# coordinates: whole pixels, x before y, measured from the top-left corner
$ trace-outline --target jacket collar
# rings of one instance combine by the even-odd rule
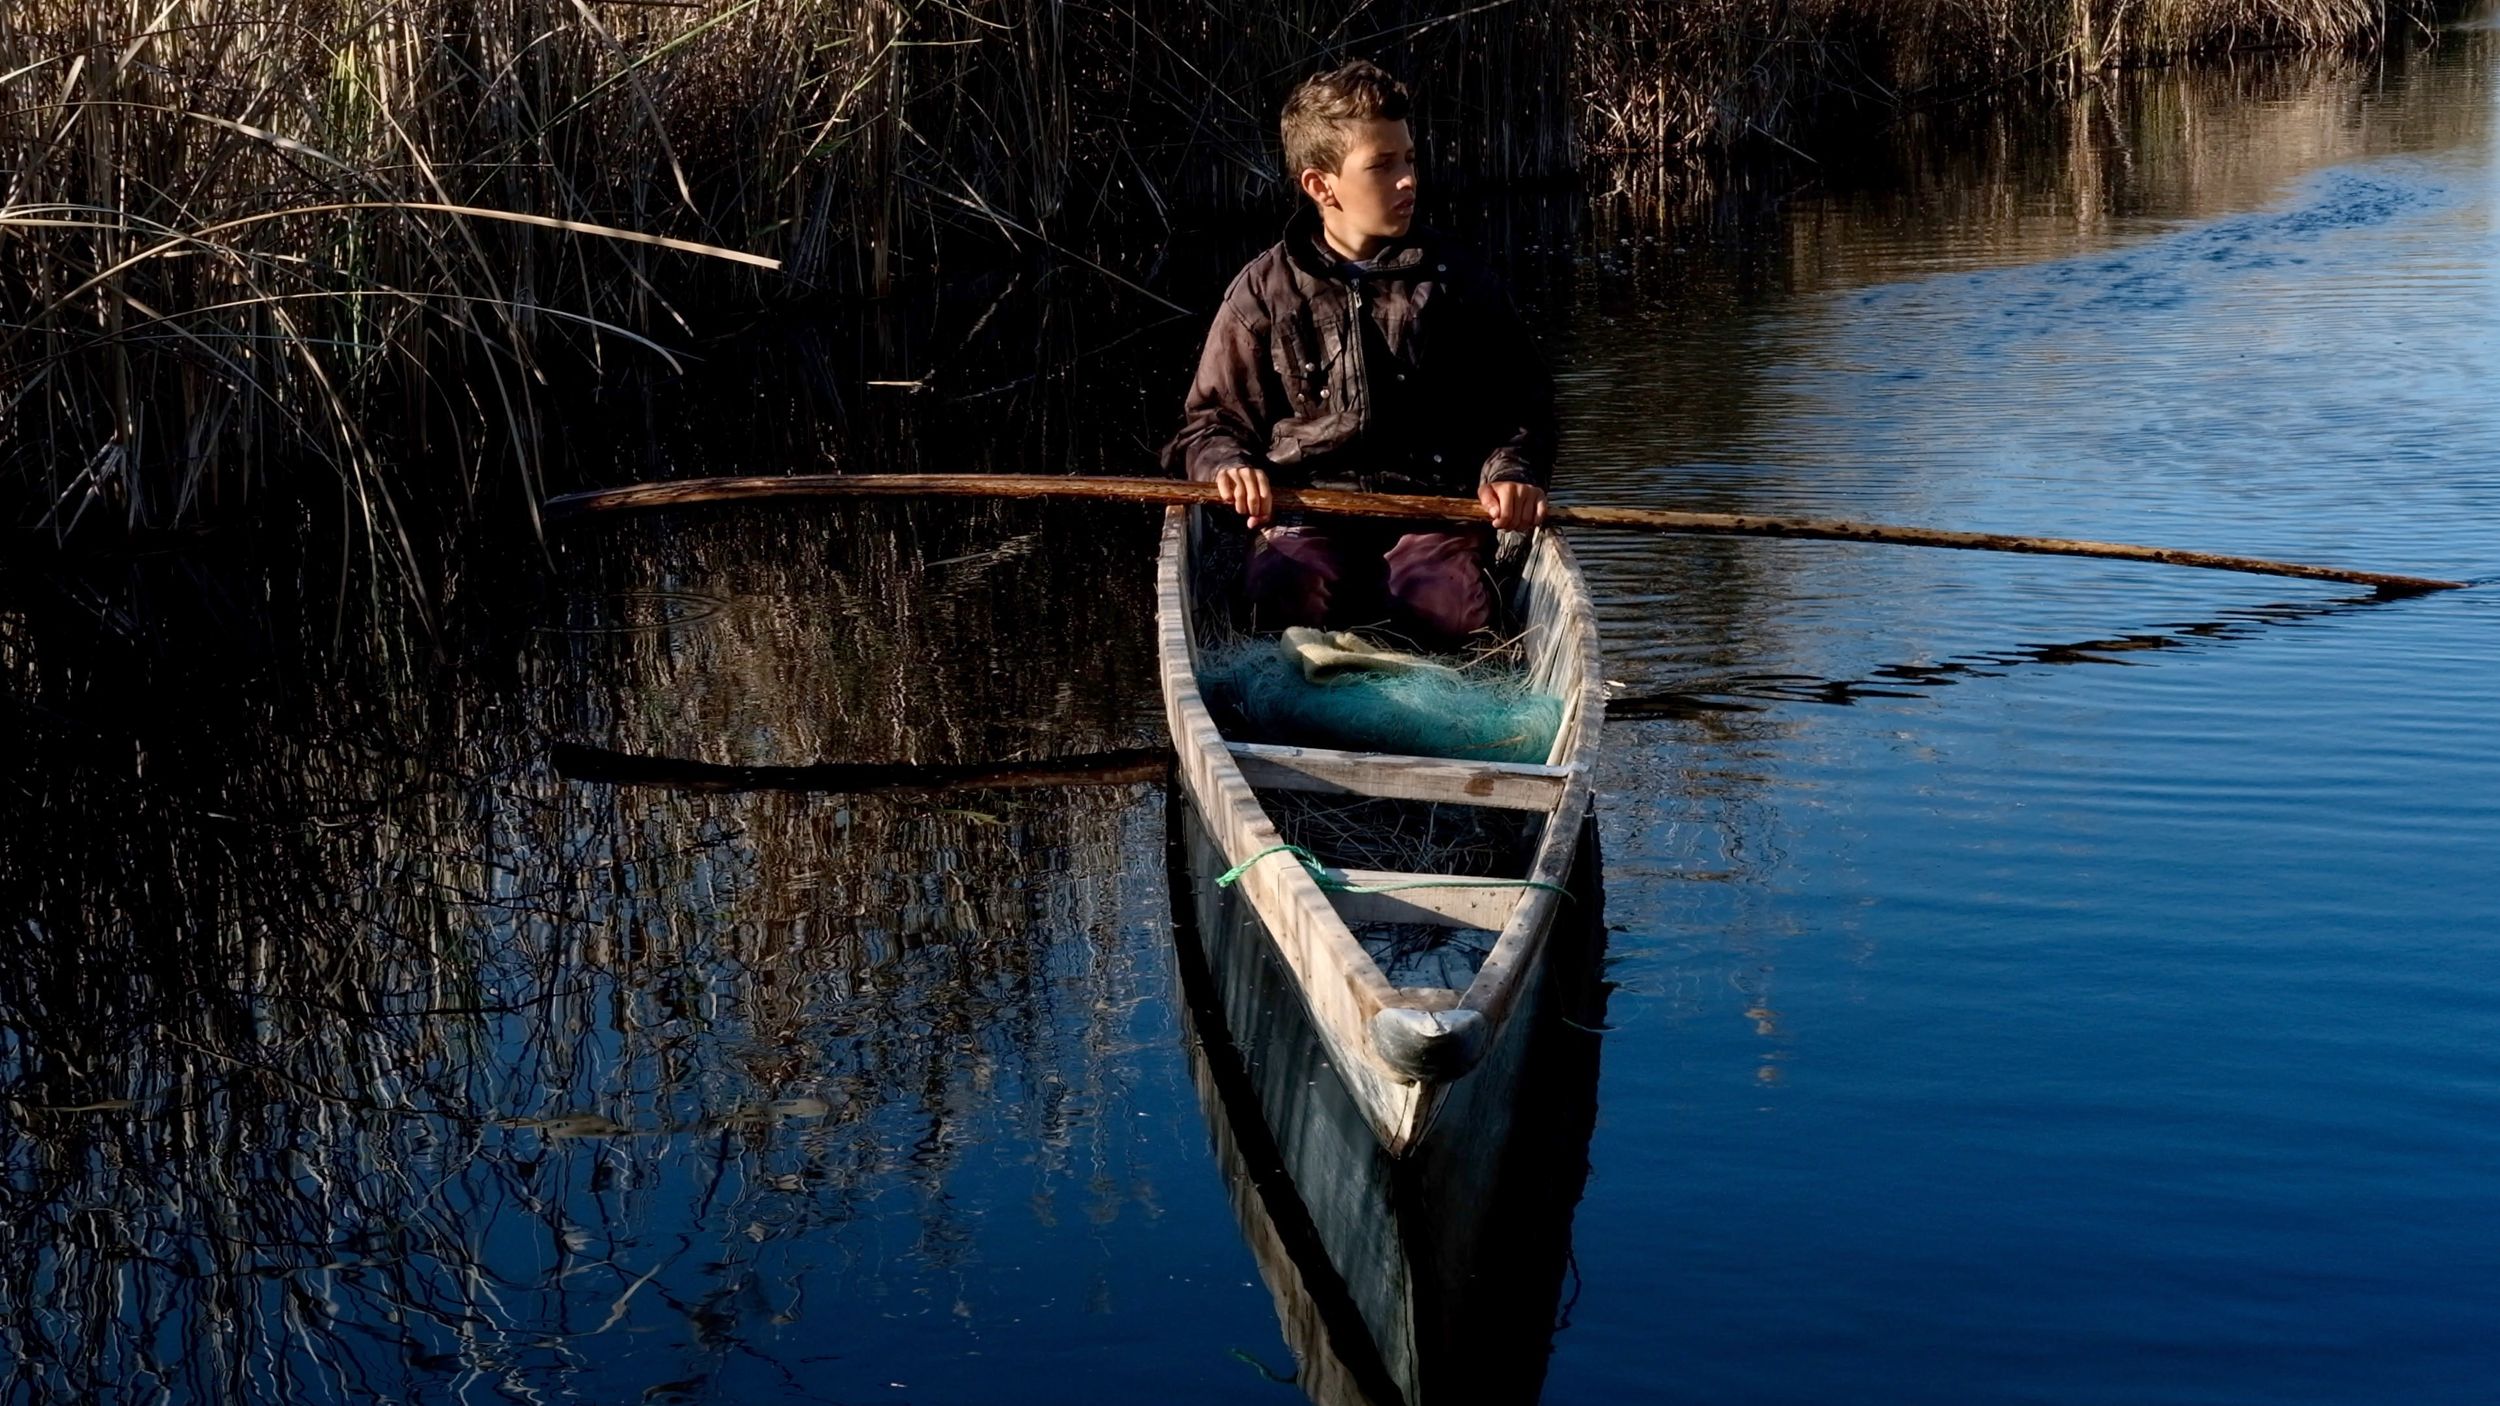
[[[1282,245],[1288,256],[1302,271],[1314,277],[1344,282],[1344,259],[1326,242],[1317,206],[1304,199],[1286,224]],[[1367,263],[1372,276],[1397,276],[1411,273],[1425,265],[1427,246],[1436,236],[1422,224],[1414,224],[1404,238],[1394,241]]]

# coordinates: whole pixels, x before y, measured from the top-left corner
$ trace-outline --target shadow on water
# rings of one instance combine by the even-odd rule
[[[1213,879],[1226,865],[1192,806],[1171,793],[1171,886],[1191,1069],[1236,1214],[1271,1295],[1296,1368],[1290,1379],[1323,1406],[1415,1406],[1428,1402],[1529,1403],[1539,1398],[1568,1279],[1572,1217],[1587,1176],[1607,987],[1601,973],[1605,934],[1594,822],[1583,836],[1565,915],[1557,920],[1539,986],[1489,1058],[1454,1092],[1422,1150],[1402,1161],[1389,1158],[1324,1058],[1295,984],[1246,901]]]

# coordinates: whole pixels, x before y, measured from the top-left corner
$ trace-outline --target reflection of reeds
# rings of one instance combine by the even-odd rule
[[[1036,1160],[1035,1193],[1116,1214],[1133,1191],[1098,1131],[1141,982],[1123,855],[1152,852],[1160,816],[1133,791],[1030,793],[952,801],[663,794],[561,783],[537,757],[544,738],[604,709],[699,736],[712,706],[808,747],[870,738],[900,754],[949,751],[1004,733],[1007,692],[933,688],[870,728],[825,716],[827,678],[887,687],[910,670],[1007,678],[995,665],[1029,661],[1060,688],[1019,692],[1040,736],[1119,732],[1120,651],[1002,631],[949,639],[966,616],[890,607],[875,639],[853,638],[816,607],[865,588],[843,572],[863,568],[923,601],[910,559],[965,554],[861,521],[832,556],[796,553],[668,597],[725,600],[723,613],[642,632],[542,633],[522,663],[437,674],[422,655],[339,659],[324,610],[253,637],[198,604],[258,580],[99,584],[109,617],[157,622],[119,645],[95,645],[86,602],[12,576],[0,601],[0,698],[30,736],[0,767],[0,1217],[0,1396],[83,1400],[141,1387],[198,1400],[400,1399],[482,1371],[539,1389],[597,1377],[600,1356],[574,1344],[617,1314],[692,1326],[695,1357],[719,1357],[804,1299],[805,1252],[887,1191],[914,1205],[920,1262],[941,1265],[970,1238],[945,1189],[973,1144],[1013,1136]],[[1118,550],[1046,532],[1032,562],[1095,585],[1084,619],[1136,621],[1141,592],[1102,589]],[[665,541],[604,559],[626,614],[650,607],[632,585],[703,575]],[[731,675],[703,690],[662,662],[692,644]],[[562,622],[566,599],[518,591],[495,607]]]
[[[263,468],[312,456],[341,476],[356,536],[404,556],[409,488],[472,493],[492,463],[537,472],[544,378],[608,372],[684,337],[699,308],[769,302],[808,287],[886,292],[900,277],[1047,249],[1126,284],[1136,223],[1167,227],[1177,211],[1269,207],[1281,199],[1268,130],[1281,88],[1300,71],[1353,52],[1382,58],[1415,76],[1436,181],[1444,185],[1571,174],[1594,149],[1670,158],[1787,131],[1827,93],[1874,94],[2252,43],[2348,42],[2384,27],[2384,0],[2089,0],[2075,5],[1945,4],[1930,0],[1740,0],[1662,7],[1610,0],[1458,8],[1409,0],[1358,9],[1179,0],[1147,9],[1031,1],[811,0],[618,7],[439,0],[194,0],[118,11],[73,0],[17,0],[0,17],[0,361],[9,416],[0,447],[25,502],[62,524],[92,512],[170,524],[245,493]],[[687,250],[696,244],[780,262],[780,276]],[[987,246],[980,259],[949,256],[965,239]]]
[[[568,539],[575,588],[554,661],[579,681],[573,715],[549,723],[569,739],[641,754],[750,765],[856,762],[974,763],[1102,751],[1159,741],[1138,558],[1149,542],[1150,512],[961,503],[920,506],[865,504],[829,512],[746,512],[682,522],[628,521],[603,536]],[[642,612],[651,589],[694,593],[721,603],[700,619],[620,634],[605,631],[611,602]],[[1013,641],[1032,653],[1006,657],[995,652]]]

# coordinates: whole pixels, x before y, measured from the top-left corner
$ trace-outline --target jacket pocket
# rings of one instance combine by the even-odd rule
[[[1274,345],[1274,364],[1281,383],[1287,388],[1295,415],[1308,418],[1323,417],[1335,410],[1342,392],[1332,389],[1342,361],[1342,323],[1314,317],[1306,310],[1280,324]]]

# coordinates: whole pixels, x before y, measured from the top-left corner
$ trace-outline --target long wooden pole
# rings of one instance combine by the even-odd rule
[[[2465,582],[2187,550],[2062,538],[1970,532],[1842,520],[1548,503],[1543,520],[1550,525],[1679,534],[1828,540],[2141,561],[2167,565],[2348,583],[2403,594],[2464,588]],[[554,523],[596,513],[728,503],[859,496],[975,496],[993,498],[1065,497],[1150,504],[1221,503],[1221,496],[1212,484],[1165,479],[961,474],[911,474],[726,477],[646,483],[558,496],[544,504],[545,518]],[[1279,488],[1271,494],[1276,510],[1447,522],[1484,521],[1487,513],[1474,499]]]

